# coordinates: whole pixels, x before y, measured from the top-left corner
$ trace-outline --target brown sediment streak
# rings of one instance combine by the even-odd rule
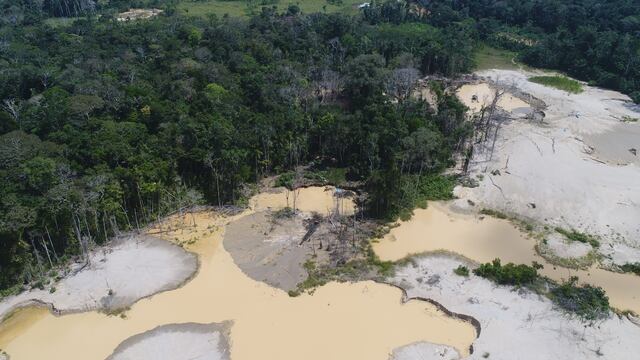
[[[447,316],[458,319],[462,321],[470,323],[475,329],[476,333],[476,339],[480,337],[481,331],[481,325],[479,321],[472,316],[465,314],[457,313],[449,310],[445,306],[438,302],[432,299],[419,296],[409,297],[406,290],[402,287],[396,284],[383,281],[376,281],[376,282],[397,288],[402,291],[402,303],[408,302],[412,300],[416,300],[426,302],[431,304],[437,308],[440,311],[446,314]],[[473,344],[470,344],[469,349],[469,354],[473,354],[474,351]]]

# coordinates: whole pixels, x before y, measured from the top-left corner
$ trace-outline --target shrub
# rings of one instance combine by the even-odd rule
[[[601,319],[607,317],[610,309],[608,298],[602,288],[589,285],[579,286],[576,285],[578,278],[573,276],[570,280],[556,287],[551,290],[551,299],[558,305],[565,310],[576,314],[582,318],[588,320],[592,320]]]
[[[578,232],[574,230],[569,231],[556,226],[555,231],[563,235],[571,241],[576,241],[590,244],[594,249],[600,246],[599,241],[593,236]]]
[[[481,265],[472,272],[477,275],[491,280],[499,284],[506,285],[515,285],[519,286],[530,285],[538,278],[538,274],[536,268],[522,264],[516,265],[512,263],[509,263],[503,266],[499,259],[495,259],[490,263],[486,263]]]
[[[296,175],[292,172],[287,172],[282,174],[276,179],[275,184],[276,187],[285,187],[291,190],[293,188],[293,184],[295,176]]]
[[[506,219],[509,217],[505,214],[497,210],[487,209],[482,209],[480,212],[481,214],[494,217],[501,219]]]
[[[620,267],[623,272],[630,272],[640,276],[640,262],[635,262],[637,263],[627,263],[621,266]]]
[[[454,268],[454,273],[460,276],[468,277],[469,275],[469,270],[466,266],[462,265],[459,265],[455,270]]]

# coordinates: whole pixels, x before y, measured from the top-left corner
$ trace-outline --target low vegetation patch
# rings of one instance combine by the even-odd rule
[[[502,285],[512,285],[521,286],[532,285],[538,278],[537,270],[540,266],[536,264],[530,266],[522,264],[517,264],[509,263],[505,265],[502,265],[500,259],[495,259],[490,263],[486,263],[481,265],[472,272],[477,275],[491,280]]]
[[[572,277],[570,280],[552,289],[549,297],[559,306],[565,310],[576,314],[586,320],[595,320],[607,317],[610,309],[608,298],[602,288],[589,285],[577,286],[578,277]]]
[[[485,208],[480,211],[480,214],[490,216],[501,219],[507,219],[508,217],[506,214],[497,210],[487,209]]]
[[[576,241],[590,244],[594,248],[598,248],[600,245],[599,241],[593,236],[587,234],[581,233],[575,230],[567,230],[556,226],[555,231],[561,234],[571,241]]]
[[[459,265],[458,267],[454,269],[454,273],[460,276],[468,277],[469,275],[469,270],[466,266],[462,265]]]
[[[502,285],[524,286],[542,295],[546,296],[562,309],[570,313],[578,315],[582,320],[595,320],[604,318],[608,316],[610,309],[608,298],[602,288],[589,285],[577,285],[578,277],[571,277],[569,281],[559,284],[547,278],[541,277],[537,271],[543,266],[535,262],[530,266],[522,264],[517,265],[512,263],[502,265],[499,258],[490,263],[486,263],[473,270],[474,274],[488,279]]]
[[[628,272],[633,273],[640,276],[640,262],[635,262],[637,263],[627,263],[619,267],[624,272]]]
[[[540,84],[555,88],[576,94],[583,92],[583,88],[580,82],[563,76],[536,76],[529,78],[529,81]]]

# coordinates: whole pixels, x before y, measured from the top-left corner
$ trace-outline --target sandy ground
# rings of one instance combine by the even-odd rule
[[[585,86],[582,94],[571,94],[527,81],[527,77],[534,74],[521,71],[491,70],[478,73],[487,79],[532,95],[543,101],[547,106],[543,123],[520,119],[503,124],[496,143],[495,152],[491,158],[487,150],[477,146],[470,167],[470,176],[480,178],[479,188],[456,188],[456,195],[485,207],[496,209],[552,227],[558,226],[600,236],[602,244],[599,250],[604,256],[606,265],[640,261],[640,169],[637,157],[628,152],[629,147],[640,147],[640,123],[624,123],[619,119],[640,117],[625,95],[616,92]],[[486,85],[470,85],[460,97],[468,106],[475,107],[469,96],[475,86],[480,94],[484,92]],[[491,174],[498,169],[500,174]]]
[[[106,360],[229,360],[229,345],[228,340],[230,323],[216,324],[206,324],[188,323],[186,324],[172,324],[160,326],[152,330],[134,336],[126,340],[118,346]]]
[[[454,349],[445,345],[440,345],[422,342],[407,345],[394,350],[389,359],[390,360],[456,360],[460,359],[460,354]]]
[[[471,265],[461,260],[445,255],[430,255],[416,259],[415,265],[408,265],[397,270],[393,281],[407,290],[408,296],[418,296],[434,299],[452,311],[471,315],[480,321],[482,329],[480,336],[474,343],[474,353],[467,359],[482,359],[527,360],[550,359],[559,360],[590,359],[630,359],[640,353],[640,328],[627,319],[613,315],[608,319],[591,324],[586,324],[555,309],[550,300],[523,289],[518,290],[505,286],[497,286],[489,281],[471,274],[468,278],[456,275],[451,271],[460,264]],[[424,359],[419,352],[406,351],[400,359],[407,360],[417,360]],[[426,359],[439,359],[433,356]]]
[[[217,323],[233,321],[230,337],[230,356],[235,360],[252,359],[357,359],[386,360],[394,349],[404,345],[419,342],[429,342],[451,346],[462,354],[468,354],[470,346],[476,336],[475,327],[469,322],[451,317],[431,303],[406,298],[401,290],[391,286],[369,281],[353,283],[329,283],[319,288],[313,293],[291,298],[283,291],[251,279],[235,264],[232,257],[222,245],[226,224],[252,213],[250,211],[231,217],[222,217],[206,212],[166,220],[161,228],[166,229],[180,223],[186,226],[161,234],[165,238],[186,243],[187,249],[199,255],[201,267],[196,277],[175,291],[164,292],[138,302],[127,311],[125,318],[94,312],[78,313],[57,317],[41,309],[26,309],[11,322],[0,324],[0,347],[12,356],[12,360],[48,358],[54,353],[56,357],[70,360],[107,358],[120,343],[128,338],[166,324],[193,323]]]
[[[0,303],[0,319],[17,307],[38,304],[47,304],[60,313],[94,310],[110,311],[128,307],[140,299],[160,292],[177,288],[194,275],[197,269],[197,261],[196,256],[169,242],[149,236],[136,236],[118,240],[115,244],[93,251],[90,256],[90,265],[53,285],[55,292],[50,292],[49,286],[43,290],[31,290],[3,299]]]
[[[117,14],[116,19],[119,21],[130,21],[142,19],[147,19],[158,15],[163,12],[163,10],[157,9],[129,9],[128,11]]]
[[[299,245],[306,232],[302,215],[296,215],[292,217],[274,220],[272,212],[264,211],[246,216],[228,225],[225,235],[224,244],[225,249],[230,253],[234,261],[247,275],[253,279],[287,291],[295,289],[297,284],[305,280],[308,275],[302,264],[314,253],[310,243]]]
[[[457,202],[430,202],[428,208],[414,210],[414,216],[409,221],[401,222],[395,227],[381,240],[373,244],[374,251],[383,260],[395,261],[413,254],[443,250],[456,253],[478,262],[489,262],[498,257],[503,263],[530,264],[535,261],[543,265],[542,274],[559,282],[577,275],[582,282],[602,287],[606,291],[612,305],[622,310],[632,310],[640,314],[640,277],[632,274],[624,274],[612,272],[593,266],[584,270],[564,268],[550,263],[535,251],[536,239],[521,231],[509,221],[492,217],[455,211]]]

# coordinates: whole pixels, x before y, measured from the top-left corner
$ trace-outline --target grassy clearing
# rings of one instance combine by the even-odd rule
[[[184,15],[203,17],[213,14],[220,16],[228,15],[234,17],[247,17],[260,12],[262,7],[276,7],[278,11],[283,11],[287,9],[289,5],[297,5],[303,13],[324,12],[330,13],[335,12],[350,14],[358,13],[357,7],[362,1],[351,0],[333,1],[329,2],[326,0],[301,0],[297,1],[279,0],[265,0],[261,1],[243,0],[239,0],[223,1],[219,0],[197,1],[183,0],[177,5],[177,10]]]
[[[514,60],[517,55],[517,53],[511,51],[499,49],[486,45],[480,45],[474,54],[474,61],[475,65],[474,70],[502,69],[507,70],[516,70],[520,68],[520,64],[516,63]]]
[[[577,94],[583,92],[583,88],[581,84],[577,81],[563,76],[535,76],[527,79],[532,82],[555,88],[566,91],[570,93]]]

